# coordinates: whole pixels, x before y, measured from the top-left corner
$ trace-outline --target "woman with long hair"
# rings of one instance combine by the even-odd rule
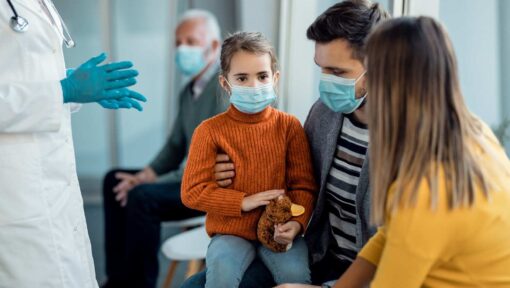
[[[487,125],[469,111],[464,101],[459,84],[456,60],[451,43],[443,27],[431,17],[393,19],[383,23],[375,29],[367,42],[366,55],[368,94],[370,144],[369,148],[372,192],[372,221],[381,226],[378,232],[365,246],[354,263],[337,283],[335,287],[363,287],[370,283],[371,287],[510,287],[510,163],[503,149]]]

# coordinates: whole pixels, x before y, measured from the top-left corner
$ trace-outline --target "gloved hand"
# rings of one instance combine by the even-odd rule
[[[137,109],[139,111],[143,111],[143,108],[138,101],[132,100],[135,99],[146,103],[146,98],[142,95],[134,91],[125,88],[120,90],[124,93],[129,96],[114,99],[101,100],[97,102],[104,108],[109,109],[115,109],[124,108],[128,109],[133,108]]]
[[[135,78],[138,74],[137,70],[127,69],[132,67],[132,63],[128,61],[116,62],[99,66],[98,65],[106,59],[106,55],[103,53],[98,56],[92,58],[69,73],[67,77],[61,81],[64,99],[64,103],[74,102],[79,103],[99,102],[105,100],[118,100],[122,98],[139,99],[140,94],[135,94],[131,91],[124,88],[134,85],[136,82]]]
[[[144,96],[139,93],[135,91],[130,90],[126,88],[121,88],[121,95],[126,95],[125,97],[108,99],[109,100],[103,100],[97,101],[103,108],[117,110],[115,109],[124,108],[129,109],[133,107],[139,111],[143,111],[143,107],[136,101],[131,98],[144,102],[148,101]],[[75,69],[70,68],[66,70],[66,76],[69,77],[73,72],[74,74]]]

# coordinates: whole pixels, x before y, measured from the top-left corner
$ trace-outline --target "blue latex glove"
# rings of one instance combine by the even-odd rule
[[[101,100],[96,103],[100,104],[104,108],[108,109],[112,109],[114,110],[122,108],[129,109],[134,108],[139,111],[143,111],[143,108],[140,103],[132,99],[133,98],[142,102],[146,102],[148,100],[144,96],[139,93],[135,91],[130,90],[126,88],[122,88],[124,89],[120,89],[123,94],[129,95],[129,97],[114,98],[106,100]],[[66,70],[66,76],[70,76],[75,70],[75,69],[70,68]]]
[[[127,109],[134,108],[139,111],[143,111],[143,108],[138,101],[133,100],[135,99],[143,102],[147,102],[144,96],[134,91],[124,88],[125,92],[130,96],[128,97],[124,97],[116,99],[112,99],[97,101],[103,108],[110,109],[114,109],[125,108]]]
[[[127,69],[132,67],[132,63],[128,61],[116,62],[99,66],[97,66],[107,58],[104,52],[98,56],[92,58],[74,70],[68,71],[68,76],[61,81],[64,99],[64,103],[74,102],[77,103],[85,103],[124,98],[137,98],[132,96],[142,96],[139,94],[128,93],[131,91],[124,88],[137,84],[135,78],[138,74],[137,70]]]

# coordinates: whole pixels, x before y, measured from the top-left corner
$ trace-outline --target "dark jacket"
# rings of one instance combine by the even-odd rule
[[[331,232],[327,207],[326,180],[332,164],[337,145],[337,140],[340,134],[343,121],[343,114],[333,112],[319,100],[311,108],[304,126],[310,144],[316,180],[320,186],[316,206],[305,235],[311,257],[311,264],[317,263],[325,256],[330,243]],[[359,249],[364,246],[370,237],[375,233],[376,229],[369,225],[370,201],[368,159],[368,155],[363,165],[356,193],[357,215],[356,244]]]

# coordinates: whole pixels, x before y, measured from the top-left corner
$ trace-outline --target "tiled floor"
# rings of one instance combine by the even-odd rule
[[[104,243],[104,233],[103,212],[101,202],[92,200],[93,201],[85,201],[85,211],[92,248],[95,265],[97,279],[100,284],[105,280],[105,266]],[[159,258],[160,270],[158,282],[158,286],[160,288],[166,274],[169,262],[160,252]],[[178,268],[171,287],[180,287],[183,279],[186,268],[186,263],[182,263]],[[177,229],[165,228],[162,232],[162,239],[165,239],[179,232]]]

